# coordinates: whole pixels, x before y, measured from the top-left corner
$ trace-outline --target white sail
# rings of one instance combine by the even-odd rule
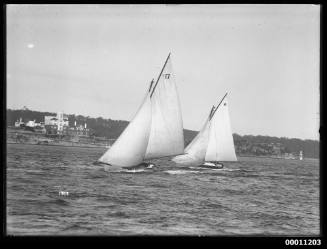
[[[151,122],[151,107],[150,94],[148,91],[140,107],[132,121],[128,125],[120,136],[115,142],[108,150],[98,161],[106,163],[116,166],[126,167],[130,166],[134,166],[139,164],[143,161],[146,150],[148,144],[149,134]]]
[[[237,161],[231,127],[228,109],[228,105],[227,98],[224,98],[222,102],[218,107],[212,118],[210,123],[209,140],[207,149],[205,157],[205,161]]]
[[[195,164],[200,164],[204,162],[206,152],[208,144],[209,137],[210,121],[210,116],[213,110],[214,109],[212,109],[209,116],[201,129],[195,137],[188,145],[185,149],[185,154],[174,157],[172,160],[177,163],[182,164],[194,165]]]
[[[178,95],[169,55],[155,85],[152,81],[149,89],[136,115],[116,141],[98,161],[112,165],[122,167],[137,166],[146,159],[154,158],[179,154],[183,153],[184,147],[183,125]]]
[[[183,153],[184,149],[184,142],[183,127],[181,111],[177,89],[171,63],[170,57],[169,55],[156,83],[152,88],[151,95],[151,110],[152,114],[150,135],[148,145],[146,152],[145,159],[155,158],[174,155]]]

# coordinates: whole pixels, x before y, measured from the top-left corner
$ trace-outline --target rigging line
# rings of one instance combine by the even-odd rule
[[[227,95],[229,93],[226,93],[219,103],[216,108],[212,114],[211,119],[215,113],[222,102]]]
[[[161,71],[157,79],[155,86],[154,86],[151,95],[150,93],[150,98],[151,98],[158,83],[160,78],[167,63],[171,53],[170,52],[167,58]]]

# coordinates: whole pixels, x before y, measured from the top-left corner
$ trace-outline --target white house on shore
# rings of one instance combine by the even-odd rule
[[[44,119],[44,124],[46,125],[57,126],[57,130],[59,131],[63,131],[64,127],[68,127],[69,125],[68,117],[62,112],[58,112],[57,115],[58,116],[45,116]]]
[[[21,120],[23,119],[21,117],[19,121],[17,120],[15,123],[15,127],[20,127],[24,125],[25,127],[25,123]]]

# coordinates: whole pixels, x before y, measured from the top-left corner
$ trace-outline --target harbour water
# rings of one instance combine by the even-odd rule
[[[6,173],[7,187],[7,234],[12,235],[223,235],[319,235],[319,160],[291,160],[262,158],[240,157],[239,162],[226,164],[223,170],[201,170],[197,168],[178,168],[168,159],[155,160],[156,167],[144,171],[109,173],[101,166],[92,165],[107,149],[103,148],[87,148],[15,144],[7,144],[7,169]],[[59,195],[59,191],[68,192],[68,195]]]

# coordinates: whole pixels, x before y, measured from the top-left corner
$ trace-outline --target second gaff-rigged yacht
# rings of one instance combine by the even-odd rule
[[[220,102],[216,107],[213,106],[206,121],[205,122],[202,128],[197,135],[185,149],[183,155],[176,156],[171,160],[178,164],[184,166],[199,166],[209,168],[223,168],[223,162],[237,161],[231,127],[228,109],[227,92]]]

